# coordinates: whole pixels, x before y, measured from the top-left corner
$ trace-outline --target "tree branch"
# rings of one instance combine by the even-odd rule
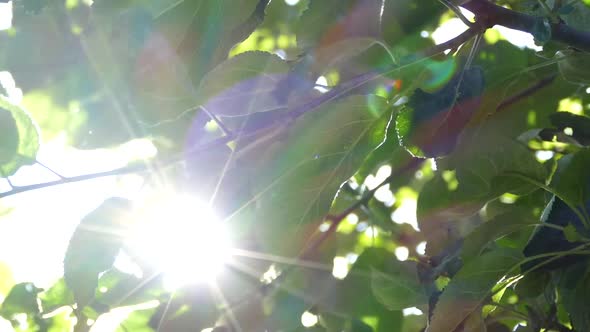
[[[509,28],[534,34],[536,27],[542,26],[544,18],[526,14],[505,8],[497,5],[486,0],[472,0],[462,5],[466,9],[474,13],[477,21],[489,27],[496,25],[500,25]],[[551,28],[551,40],[563,43],[583,51],[590,52],[590,32],[579,30],[562,23],[549,23]]]
[[[330,221],[330,226],[326,231],[322,233],[309,245],[305,249],[300,255],[300,259],[305,259],[316,253],[318,248],[335,232],[342,221],[350,214],[362,206],[368,203],[374,196],[377,190],[390,182],[402,174],[415,169],[423,163],[425,159],[413,158],[405,165],[395,170],[385,179],[374,188],[365,193],[361,198],[343,211],[336,215],[329,215],[325,218]]]
[[[554,81],[558,74],[554,74],[544,78],[530,86],[519,92],[503,100],[496,108],[496,112],[499,112],[505,109],[523,99],[530,96],[549,85]]]

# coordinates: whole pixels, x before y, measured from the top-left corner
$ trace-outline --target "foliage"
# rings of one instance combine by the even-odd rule
[[[590,6],[588,1],[548,1],[276,0],[104,0],[86,1],[12,0],[13,27],[0,32],[0,82],[5,90],[0,97],[0,174],[6,182],[0,195],[0,222],[6,222],[21,209],[36,209],[40,199],[33,195],[14,196],[26,203],[12,207],[11,196],[80,181],[99,191],[98,178],[113,177],[122,183],[140,178],[142,187],[128,195],[111,192],[69,232],[59,227],[60,220],[47,220],[71,239],[63,245],[63,276],[49,287],[12,277],[2,262],[0,316],[17,331],[98,331],[100,323],[122,313],[115,331],[416,331],[439,332],[484,331],[586,331],[590,330],[590,272],[589,267],[590,223],[590,117],[590,53]],[[41,160],[50,160],[56,143],[66,149],[99,156],[117,153],[124,161],[105,171],[66,177]],[[222,225],[232,239],[229,257],[212,282],[199,282],[197,270],[226,250],[207,240]],[[463,15],[456,5],[471,10],[475,17],[463,33],[442,43],[435,38]],[[538,50],[511,44],[511,33],[493,28],[497,24],[528,33]],[[172,267],[189,281],[170,289],[164,266]],[[22,183],[36,168],[51,172],[51,180]],[[189,226],[167,240],[166,232],[185,219]],[[136,238],[149,231],[149,256]],[[134,156],[144,142],[158,152]],[[67,162],[70,169],[82,169],[81,159]],[[202,205],[211,208],[220,220],[204,214]],[[170,204],[160,195],[176,193]],[[151,231],[154,221],[168,225]],[[189,197],[187,211],[179,204]]]

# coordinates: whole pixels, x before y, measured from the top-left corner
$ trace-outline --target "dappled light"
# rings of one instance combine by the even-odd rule
[[[590,1],[449,0],[153,0],[145,1],[85,0],[0,0],[0,332],[172,332],[179,331],[224,332],[461,332],[590,331],[590,53]]]

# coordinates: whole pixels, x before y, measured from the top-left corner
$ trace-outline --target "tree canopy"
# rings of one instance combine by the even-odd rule
[[[590,331],[590,149],[590,0],[31,0],[0,1],[0,331],[160,331],[493,332]]]

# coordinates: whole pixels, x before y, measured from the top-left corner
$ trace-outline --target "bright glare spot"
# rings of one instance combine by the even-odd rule
[[[376,177],[377,181],[382,182],[388,177],[391,175],[392,171],[392,169],[390,165],[382,165],[378,170],[376,174]]]
[[[358,189],[359,185],[356,180],[355,178],[351,178],[350,180],[349,178],[348,184],[351,188],[351,189],[355,190]]]
[[[438,27],[431,35],[432,38],[437,45],[447,41],[458,36],[469,28],[458,18],[452,18],[447,21]],[[542,50],[542,47],[535,44],[534,42],[534,38],[531,34],[524,32],[499,26],[493,28],[498,31],[502,37],[512,44],[520,48],[528,48],[537,51]],[[462,10],[462,11],[467,18],[471,20],[473,16],[470,12]]]
[[[382,202],[385,206],[390,207],[395,203],[395,197],[393,193],[390,189],[388,184],[380,188],[375,192],[374,197],[378,200]]]
[[[134,276],[138,278],[143,278],[143,272],[138,264],[127,254],[123,251],[121,251],[116,258],[113,265],[116,269],[120,271]]]
[[[354,253],[348,253],[346,256],[347,260],[349,264],[354,264],[358,258],[358,254]]]
[[[318,316],[315,315],[307,311],[303,313],[301,317],[301,324],[305,327],[311,327],[317,324],[318,322]]]
[[[359,216],[354,213],[350,213],[346,218],[347,222],[352,225],[356,225],[359,221]]]
[[[573,136],[573,128],[569,127],[565,127],[563,131],[565,135],[569,136]]]
[[[540,150],[535,152],[536,159],[540,161],[546,161],[554,157],[554,152],[552,151]]]
[[[378,184],[378,182],[376,179],[376,177],[371,174],[370,174],[365,178],[364,183],[364,185],[370,190],[374,189]]]
[[[573,113],[577,115],[582,115],[583,113],[583,106],[580,99],[572,98],[565,98],[559,101],[558,110],[561,111],[567,111]]]
[[[448,20],[441,25],[431,33],[431,37],[437,45],[447,41],[456,37],[468,29],[468,28],[459,18],[453,18]]]
[[[403,309],[402,313],[404,317],[407,316],[414,315],[418,316],[423,315],[423,312],[419,309],[415,307],[411,307]]]
[[[139,255],[164,273],[165,283],[172,289],[191,283],[213,280],[230,258],[230,248],[228,236],[222,224],[207,205],[190,196],[176,195],[171,195],[153,202],[141,212],[137,229],[131,240],[131,247]]]
[[[367,222],[361,222],[359,223],[358,223],[356,228],[357,232],[364,232],[369,226]]]
[[[120,153],[127,158],[133,160],[143,159],[147,159],[155,157],[157,153],[157,149],[151,140],[147,139],[134,139],[122,145],[116,150]]]
[[[281,273],[280,272],[276,267],[273,263],[269,268],[263,275],[260,280],[266,284],[269,284],[279,277]]]
[[[28,324],[27,314],[23,313],[19,313],[19,314],[14,315],[13,318],[17,323],[19,328],[23,330],[28,330],[29,325]]]
[[[335,278],[340,279],[344,279],[348,273],[349,269],[348,260],[344,257],[336,256],[333,261],[333,267],[332,274]]]
[[[0,30],[5,30],[11,28],[12,24],[13,15],[11,14],[13,13],[12,8],[12,2],[7,2],[9,3],[0,3]]]
[[[280,49],[276,51],[275,50],[275,54],[281,58],[281,59],[285,60],[287,57],[287,55],[285,51],[281,49]]]
[[[468,19],[469,21],[473,22],[475,17],[475,14],[468,10],[464,8],[460,7],[459,8],[464,17]]]
[[[368,227],[365,231],[365,236],[369,237],[370,238],[374,238],[378,236],[379,232],[379,230],[375,227]]]
[[[589,87],[585,90],[587,94],[590,94],[590,87]]]
[[[428,159],[428,161],[429,165],[430,163],[430,167],[432,171],[437,171],[437,164],[436,159],[432,158]]]
[[[401,246],[396,248],[394,254],[395,252],[396,258],[400,261],[405,261],[408,259],[409,255],[409,251],[407,247]]]
[[[319,228],[318,228],[321,233],[325,232],[330,228],[331,224],[332,223],[326,222],[322,222],[324,223],[320,224]]]
[[[206,131],[211,133],[216,131],[220,129],[219,126],[215,120],[210,120],[205,123],[204,128]]]
[[[319,76],[315,83],[316,85],[315,90],[319,91],[320,93],[324,93],[330,90],[325,87],[328,85],[327,78],[324,76]]]
[[[509,193],[505,193],[499,197],[500,202],[504,203],[505,204],[514,204],[518,198],[518,196]]]
[[[0,84],[4,89],[6,93],[7,100],[11,103],[17,105],[21,103],[23,97],[23,93],[21,89],[17,87],[14,79],[10,72],[4,71],[0,71]]]
[[[415,199],[405,199],[399,208],[394,211],[391,216],[392,219],[395,223],[400,224],[406,223],[412,226],[415,230],[419,231],[417,222],[416,211],[417,203]]]
[[[430,36],[429,32],[424,30],[422,31],[421,31],[420,35],[422,38],[426,38]]]
[[[369,190],[373,190],[388,177],[391,175],[392,170],[391,166],[387,165],[384,165],[379,168],[375,175],[369,174],[365,179],[364,184]]]
[[[213,328],[208,328],[201,330],[201,332],[211,332],[215,329]]]
[[[425,255],[426,245],[427,244],[424,240],[423,242],[420,242],[416,247],[416,252],[421,255]]]
[[[300,0],[285,0],[285,3],[290,6],[293,6],[298,4]]]
[[[503,38],[512,44],[520,48],[528,48],[537,51],[542,51],[542,46],[535,45],[534,38],[531,34],[522,31],[511,29],[501,26],[496,26],[493,28],[500,32]]]

